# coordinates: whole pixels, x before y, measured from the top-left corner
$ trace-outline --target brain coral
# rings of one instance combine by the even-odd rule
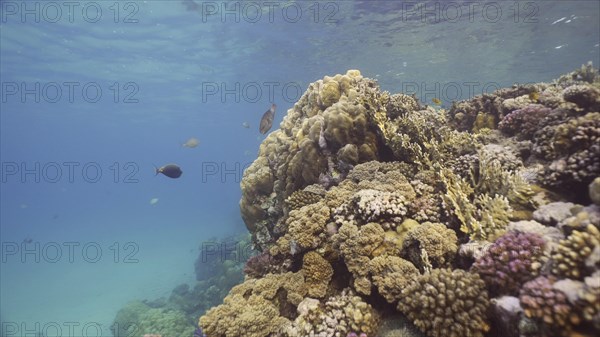
[[[402,291],[402,298],[399,302],[398,309],[409,317],[418,328],[430,337],[461,337],[465,336],[482,337],[489,327],[486,321],[486,313],[489,303],[485,285],[478,275],[461,270],[435,269],[431,272],[421,275]]]
[[[522,284],[536,276],[541,266],[540,262],[543,256],[545,243],[541,236],[533,233],[523,233],[514,231],[510,231],[505,234],[496,240],[493,244],[472,266],[471,271],[478,273],[487,285],[489,290],[494,294],[502,295],[507,294],[512,295],[517,294]]]

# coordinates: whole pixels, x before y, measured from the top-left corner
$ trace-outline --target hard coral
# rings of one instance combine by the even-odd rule
[[[404,240],[402,254],[423,272],[427,269],[423,262],[423,254],[426,254],[430,263],[433,268],[449,267],[454,259],[458,249],[458,240],[454,231],[448,228],[443,224],[426,222],[410,230]]]
[[[432,337],[461,337],[466,336],[483,337],[485,332],[490,329],[486,321],[486,313],[489,303],[484,283],[477,275],[461,270],[435,269],[430,273],[421,275],[402,291],[402,296],[397,309],[406,314],[421,331]]]
[[[538,320],[542,325],[542,331],[541,335],[549,335],[568,336],[571,330],[573,325],[579,324],[580,319],[576,313],[574,313],[572,305],[568,302],[567,297],[564,293],[551,287],[555,281],[544,276],[540,276],[535,279],[525,283],[520,292],[519,298],[526,317]]]
[[[541,128],[540,125],[544,126],[542,120],[550,113],[551,109],[539,104],[531,104],[523,108],[513,111],[503,118],[499,125],[499,129],[509,135],[516,135],[522,139],[531,139],[536,131]]]
[[[326,295],[328,285],[333,275],[333,269],[330,263],[320,255],[314,251],[310,251],[304,255],[303,260],[302,272],[304,275],[308,290],[308,295],[312,297],[321,298]]]
[[[369,335],[375,335],[379,321],[379,316],[372,306],[367,303],[349,289],[344,289],[340,295],[331,297],[322,305],[309,299],[303,309],[299,309],[300,314],[296,319],[293,324],[286,332],[288,336],[312,336],[335,337],[342,337],[352,332]]]
[[[523,283],[535,277],[539,271],[544,251],[545,242],[539,235],[531,233],[525,233],[510,231],[505,234],[496,240],[483,256],[476,260],[470,271],[479,274],[486,284],[491,292],[496,295],[515,295]]]
[[[561,241],[556,251],[552,256],[553,264],[552,273],[559,276],[568,277],[576,279],[581,279],[590,274],[589,269],[586,265],[585,260],[592,254],[596,248],[600,246],[600,231],[594,225],[590,224],[582,231],[575,230],[567,239]]]
[[[259,337],[280,333],[291,323],[289,319],[296,307],[306,295],[307,291],[302,273],[290,273],[281,274],[269,274],[261,279],[248,279],[241,284],[233,288],[224,300],[222,304],[209,310],[206,314],[200,317],[199,325],[208,336],[225,337],[242,336]]]
[[[378,256],[371,260],[367,267],[370,273],[372,274],[373,284],[377,287],[379,294],[385,298],[387,302],[392,303],[396,302],[400,297],[403,288],[404,288],[419,274],[418,270],[413,264],[408,261],[396,256]]]

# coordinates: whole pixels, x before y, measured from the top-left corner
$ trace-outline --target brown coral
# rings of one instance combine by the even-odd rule
[[[303,260],[302,273],[304,274],[306,283],[308,288],[308,295],[312,297],[321,298],[326,294],[328,285],[333,275],[333,269],[330,263],[317,253],[312,250],[304,255]]]
[[[419,274],[418,270],[413,264],[408,261],[396,256],[378,256],[371,260],[368,265],[369,272],[372,274],[373,284],[377,287],[379,294],[383,296],[389,303],[394,303],[399,299],[403,288],[404,288]]]
[[[403,243],[402,255],[404,256],[422,271],[426,270],[427,266],[423,263],[424,256],[422,255],[426,254],[431,265],[430,267],[437,268],[450,266],[458,250],[458,240],[454,231],[448,228],[443,224],[426,222],[409,231]]]
[[[290,273],[281,274],[269,274],[261,279],[248,279],[243,283],[233,288],[225,298],[222,304],[209,310],[199,319],[199,324],[204,332],[209,336],[229,337],[238,336],[259,337],[280,333],[287,326],[291,324],[289,317],[307,293],[303,275],[299,273]]]
[[[465,336],[482,337],[489,327],[486,321],[486,313],[489,302],[484,282],[476,275],[462,270],[435,269],[431,272],[420,276],[402,291],[402,298],[398,305],[398,310],[406,314],[421,331],[432,337],[461,337]]]

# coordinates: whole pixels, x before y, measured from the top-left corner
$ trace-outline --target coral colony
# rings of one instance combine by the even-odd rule
[[[240,206],[242,217],[260,254],[248,260],[243,281],[231,289],[222,302],[203,313],[198,321],[203,333],[210,337],[315,336],[331,337],[452,336],[600,336],[600,74],[589,64],[550,83],[540,83],[509,87],[453,104],[448,110],[421,104],[415,97],[381,91],[376,82],[354,70],[313,82],[279,125],[261,144],[258,157],[244,173]],[[142,331],[169,336],[168,331]]]

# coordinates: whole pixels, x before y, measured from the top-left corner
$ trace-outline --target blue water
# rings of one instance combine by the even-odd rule
[[[462,99],[516,83],[548,81],[589,61],[600,65],[600,2],[594,1],[462,2],[425,2],[427,13],[416,11],[415,2],[387,1],[274,2],[268,3],[179,1],[85,2],[1,1],[0,60],[2,91],[0,122],[1,142],[0,239],[2,243],[0,314],[4,322],[18,323],[18,336],[54,321],[65,329],[65,322],[98,323],[106,337],[117,310],[130,300],[167,296],[175,285],[194,280],[193,264],[202,241],[246,231],[238,209],[242,171],[255,157],[263,137],[258,131],[259,119],[273,101],[278,107],[273,130],[311,82],[353,69],[378,80],[383,90],[413,92],[425,102],[436,96],[447,106],[454,99]],[[178,180],[155,174],[153,167],[176,162],[185,173]],[[201,140],[197,148],[184,148],[180,145],[191,136]]]

